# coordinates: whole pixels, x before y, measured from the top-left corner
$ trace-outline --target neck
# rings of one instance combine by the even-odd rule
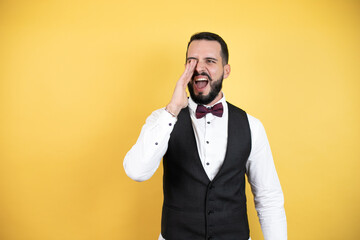
[[[207,105],[207,106],[211,106],[218,102],[223,96],[223,94],[221,90],[218,95],[215,97],[213,101],[208,104]]]

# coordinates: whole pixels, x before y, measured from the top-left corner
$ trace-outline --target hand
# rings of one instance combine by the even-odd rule
[[[193,59],[189,59],[191,60],[188,60],[183,73],[180,78],[177,82],[175,88],[172,98],[170,102],[166,107],[167,110],[177,116],[181,110],[181,109],[186,107],[188,103],[188,100],[186,90],[187,85],[190,81],[194,73],[194,70],[196,66],[197,62],[197,60]]]

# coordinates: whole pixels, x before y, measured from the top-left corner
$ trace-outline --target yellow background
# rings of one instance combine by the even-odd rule
[[[156,239],[159,233],[162,199],[162,168],[149,181],[141,183],[134,182],[125,175],[122,165],[125,154],[135,142],[146,117],[154,110],[166,105],[170,99],[174,85],[183,70],[186,46],[190,36],[197,31],[211,31],[219,34],[228,42],[232,72],[224,84],[224,91],[228,100],[262,121],[266,129],[285,196],[289,240],[320,239],[360,239],[359,221],[360,217],[360,112],[360,1],[330,1],[202,1],[168,1],[164,0],[146,1],[52,1],[17,1],[1,0],[0,5],[0,240],[89,240]],[[263,239],[252,200],[249,194],[249,214],[252,240]]]

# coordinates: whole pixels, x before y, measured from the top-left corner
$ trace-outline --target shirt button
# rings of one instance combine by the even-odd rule
[[[206,141],[207,144],[209,144],[209,141]]]
[[[169,123],[169,126],[172,126],[172,123]]]
[[[210,165],[209,161],[208,163],[207,161],[206,165]]]
[[[207,124],[210,124],[210,121],[208,121]]]
[[[155,145],[158,145],[158,142],[155,142]]]

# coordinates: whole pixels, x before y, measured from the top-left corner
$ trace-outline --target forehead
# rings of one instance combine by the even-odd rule
[[[197,58],[206,57],[212,57],[220,59],[221,57],[221,46],[217,41],[203,40],[194,40],[189,45],[187,57],[199,57]]]

